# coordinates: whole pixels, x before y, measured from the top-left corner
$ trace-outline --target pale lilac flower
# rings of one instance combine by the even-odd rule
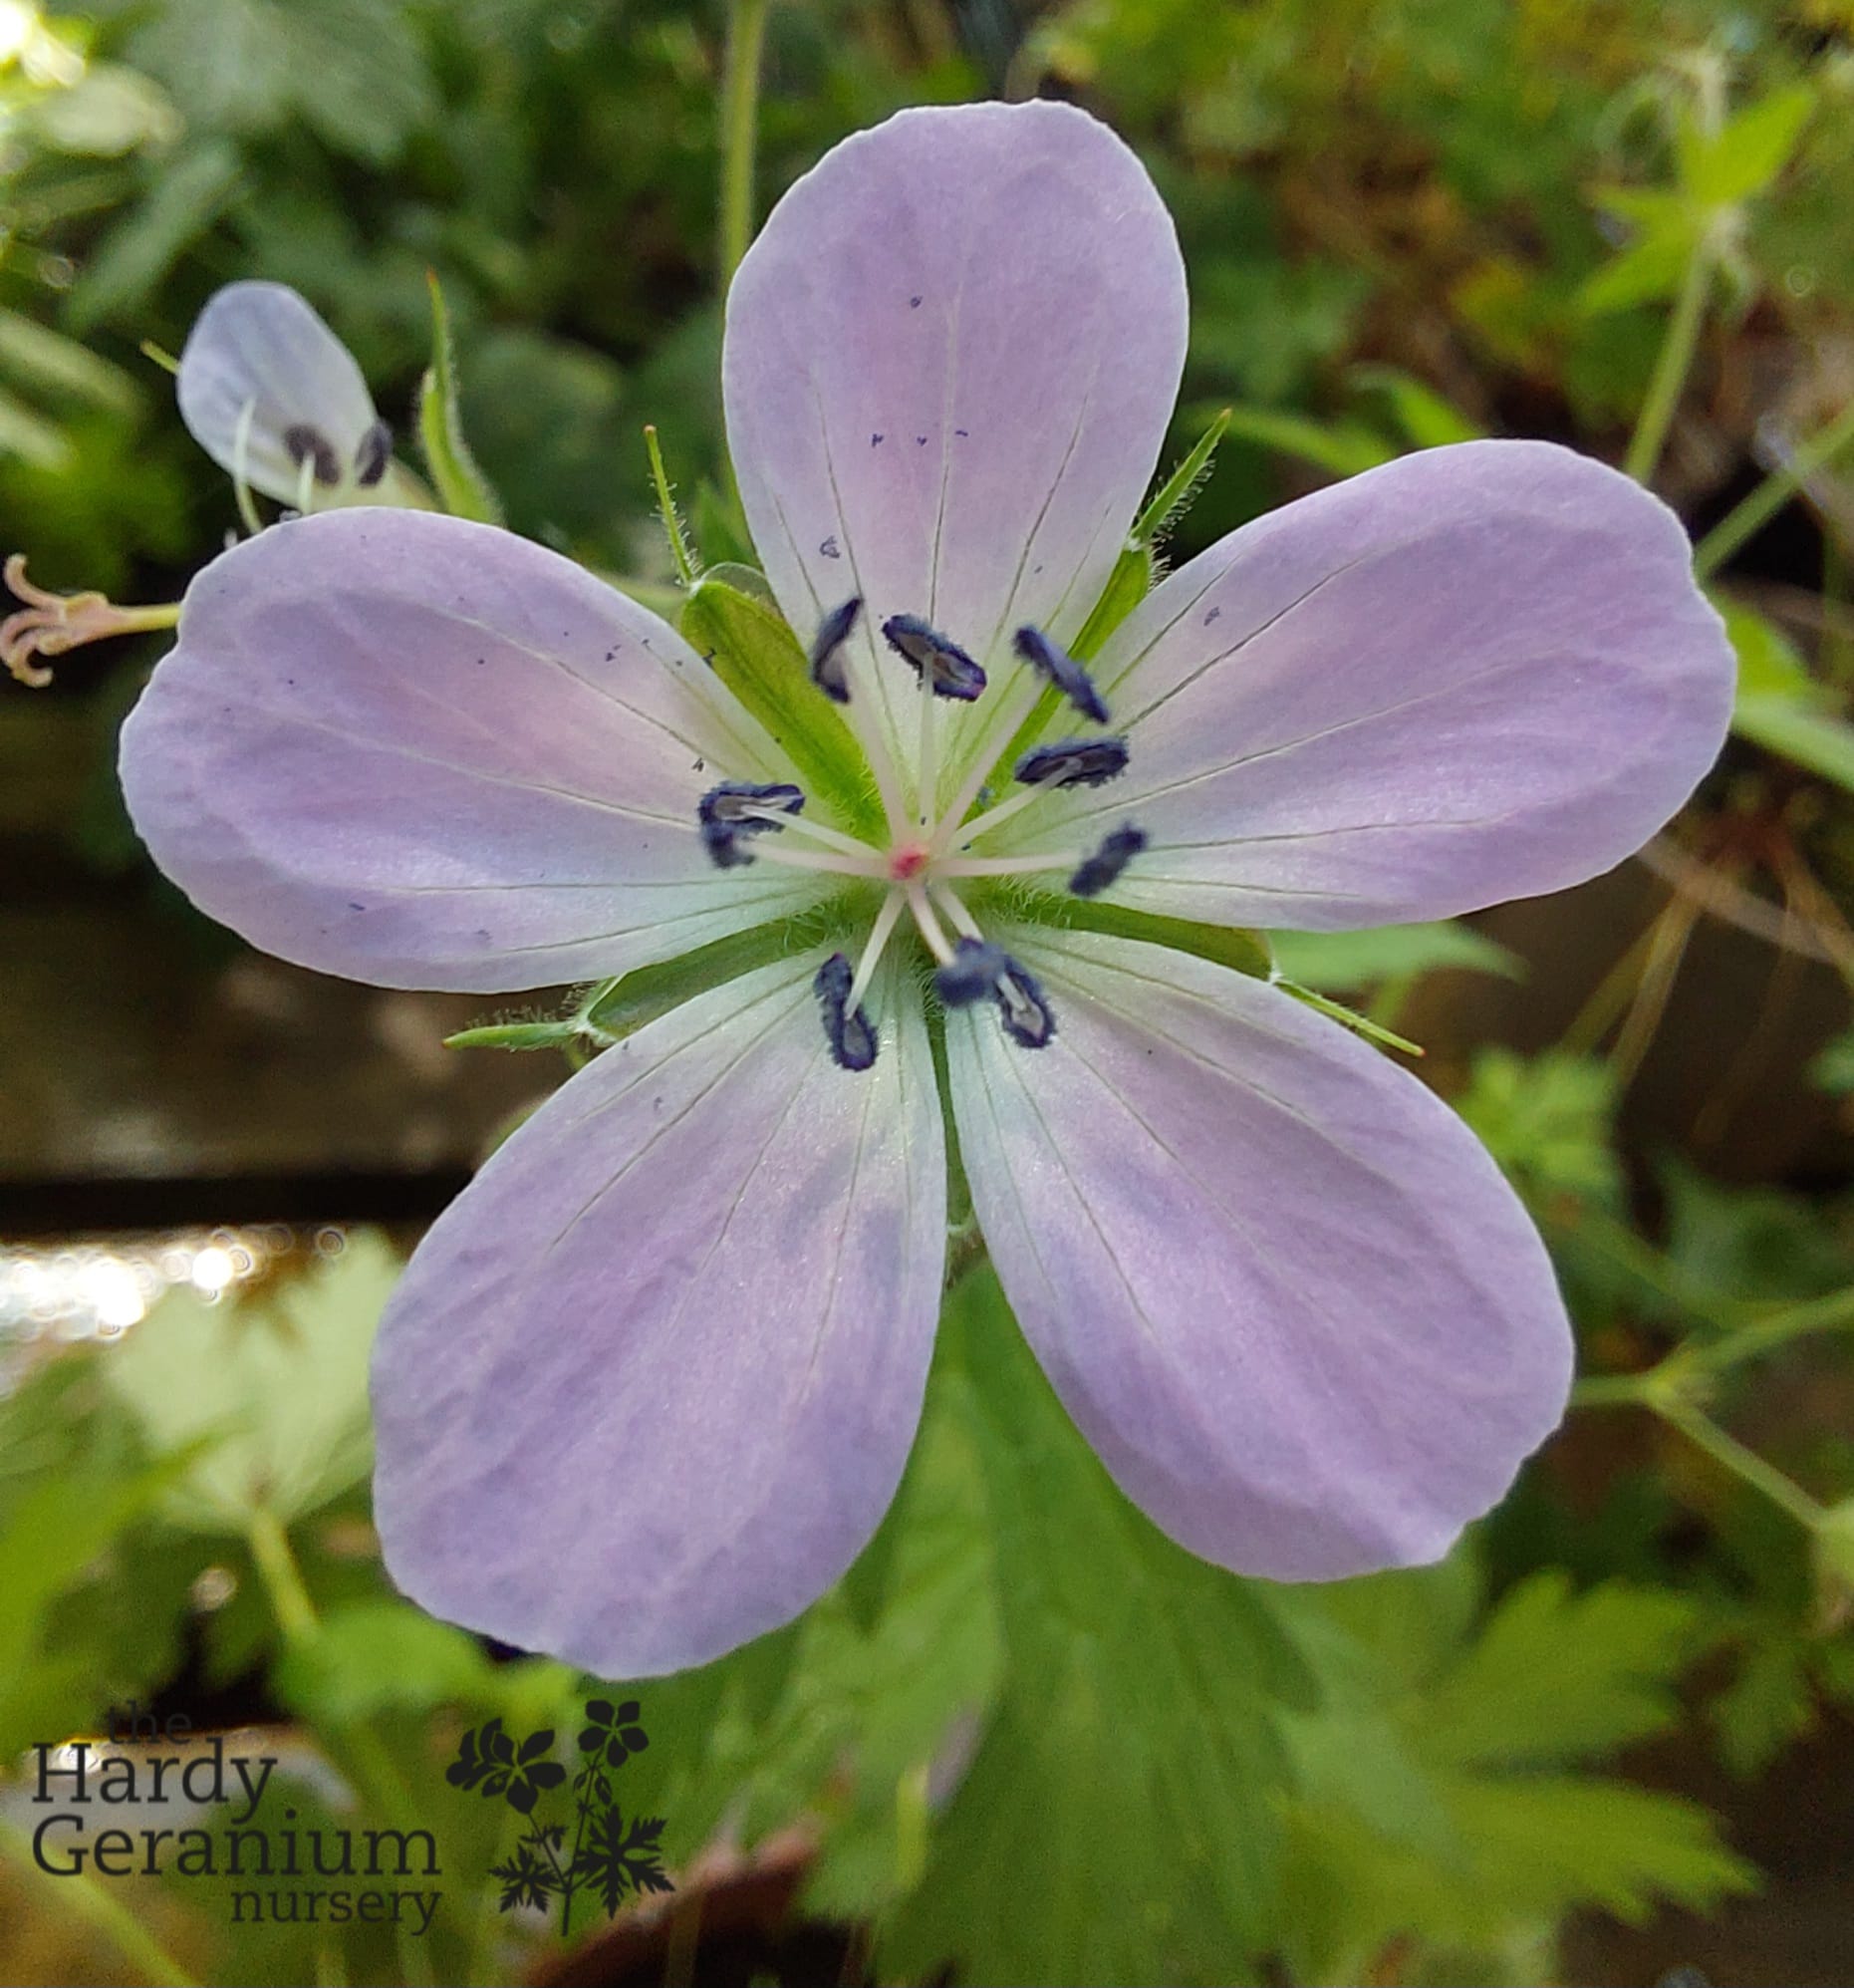
[[[352,354],[309,303],[293,289],[278,283],[246,280],[216,291],[192,327],[179,361],[176,390],[181,419],[197,442],[234,480],[301,511],[376,499],[393,463],[393,429],[380,419],[364,377]]]
[[[952,1118],[983,1234],[1018,1318],[1067,1407],[1130,1496],[1194,1553],[1251,1574],[1315,1579],[1433,1559],[1496,1499],[1564,1408],[1572,1345],[1546,1253],[1493,1164],[1449,1109],[1403,1069],[1274,986],[1146,938],[1079,928],[1082,915],[1332,929],[1447,916],[1590,878],[1642,843],[1685,799],[1722,739],[1731,666],[1674,516],[1622,475],[1552,445],[1496,441],[1428,451],[1348,481],[1235,533],[1160,585],[1085,668],[1068,655],[1121,550],[1161,448],[1186,347],[1185,279],[1170,220],[1132,152],[1079,111],[1043,104],[913,111],[840,146],[782,200],[728,301],[724,389],[739,486],[772,589],[814,656],[772,737],[674,631],[562,558],[500,532],[424,514],[344,511],[279,526],[207,568],[124,743],[127,795],[156,859],[205,910],[284,958],[378,984],[491,992],[626,972],[785,920],[785,948],[632,1034],[571,1079],[491,1160],[418,1249],[384,1323],[376,1364],[379,1524],[395,1577],[433,1611],[616,1676],[696,1663],[791,1618],[849,1565],[890,1503],[920,1414],[945,1255],[945,1155],[930,1032],[942,1012]],[[800,773],[841,725],[869,772],[842,792]]]

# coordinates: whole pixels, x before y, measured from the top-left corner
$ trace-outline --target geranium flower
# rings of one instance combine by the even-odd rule
[[[580,1732],[579,1743],[581,1753],[598,1757],[606,1766],[619,1767],[628,1757],[649,1748],[648,1734],[638,1722],[641,1715],[640,1700],[628,1700],[615,1708],[609,1700],[593,1699],[586,1703],[587,1726]]]
[[[1498,441],[1430,450],[1340,484],[1236,532],[1159,586],[1089,662],[1072,655],[1154,471],[1186,351],[1185,279],[1170,219],[1133,153],[1081,112],[1036,104],[911,111],[839,147],[785,196],[740,269],[727,308],[724,387],[739,487],[772,590],[813,652],[771,733],[673,630],[562,558],[500,532],[424,514],[341,511],[278,526],[206,568],[124,742],[128,799],[157,861],[206,910],[273,954],[376,984],[492,992],[626,972],[702,949],[713,985],[592,1061],[504,1144],[418,1248],[384,1321],[375,1365],[379,1525],[395,1578],[433,1611],[611,1675],[645,1675],[704,1660],[794,1616],[850,1564],[890,1503],[918,1422],[946,1254],[946,1170],[933,1030],[977,1217],[1014,1311],[1070,1413],[1129,1495],[1190,1550],[1249,1574],[1317,1579],[1440,1557],[1562,1415],[1572,1344],[1546,1254],[1519,1204],[1457,1117],[1402,1068],[1279,989],[1192,952],[1205,924],[1339,929],[1446,916],[1582,881],[1623,859],[1683,802],[1722,739],[1731,666],[1675,517],[1625,477],[1556,446]],[[746,972],[728,940],[776,935]],[[832,783],[849,741],[865,774]]]
[[[179,363],[175,390],[182,419],[194,440],[237,481],[302,511],[377,498],[393,464],[393,431],[379,415],[358,363],[325,321],[298,292],[280,283],[246,280],[224,286],[211,297],[189,333]]]
[[[531,1814],[541,1793],[562,1785],[567,1777],[565,1768],[548,1757],[554,1741],[553,1730],[536,1731],[518,1746],[503,1729],[500,1718],[493,1718],[479,1730],[466,1731],[459,1744],[458,1757],[446,1767],[446,1781],[463,1790],[478,1788],[485,1799],[499,1796],[523,1815]]]

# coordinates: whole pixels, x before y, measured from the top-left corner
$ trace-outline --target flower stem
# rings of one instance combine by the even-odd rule
[[[758,103],[763,45],[769,0],[730,0],[721,107],[722,167],[719,209],[719,288],[724,295],[751,239]]]
[[[1694,562],[1697,575],[1703,580],[1717,570],[1783,507],[1808,478],[1854,440],[1854,403],[1844,413],[1792,452],[1787,462],[1767,476],[1698,542]]]
[[[246,1518],[247,1542],[285,1641],[295,1647],[310,1648],[322,1635],[322,1624],[281,1520],[266,1507],[258,1506]],[[416,1827],[408,1793],[377,1733],[367,1721],[356,1719],[339,1724],[341,1747],[356,1783],[390,1826],[407,1834]],[[396,1928],[401,1971],[410,1988],[429,1988],[435,1979],[421,1940]]]
[[[56,1885],[59,1910],[69,1907],[110,1938],[137,1971],[160,1988],[200,1988],[198,1984],[146,1930],[141,1918],[86,1872],[48,1880]],[[30,1839],[10,1819],[0,1818],[0,1849],[24,1871],[40,1874]]]
[[[1646,485],[1651,481],[1692,366],[1714,272],[1714,251],[1710,236],[1702,234],[1689,259],[1683,283],[1658,356],[1647,395],[1623,465],[1628,474]]]
[[[1698,1409],[1671,1402],[1665,1405],[1654,1404],[1664,1420],[1679,1430],[1728,1472],[1759,1491],[1813,1533],[1825,1518],[1825,1509],[1783,1473],[1772,1466]]]

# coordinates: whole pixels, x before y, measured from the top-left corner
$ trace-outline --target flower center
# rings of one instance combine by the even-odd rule
[[[994,799],[987,785],[1002,754],[1052,685],[1085,721],[1105,727],[1111,714],[1085,668],[1034,627],[1018,628],[1010,646],[1020,668],[994,691],[986,668],[950,638],[913,613],[891,614],[879,627],[885,648],[915,672],[919,690],[913,721],[899,724],[874,676],[881,652],[855,639],[864,603],[854,597],[825,617],[811,651],[811,681],[840,710],[862,748],[885,812],[885,832],[879,843],[857,838],[805,814],[805,792],[790,783],[720,782],[701,798],[696,819],[705,849],[718,868],[737,868],[760,860],[867,880],[884,890],[857,960],[835,953],[817,976],[816,991],[827,1040],[841,1067],[866,1070],[876,1060],[877,1032],[861,1002],[892,936],[906,913],[935,964],[935,990],[949,1008],[991,999],[1006,1037],[1025,1048],[1043,1047],[1055,1033],[1055,1017],[1033,977],[985,936],[959,894],[962,881],[1063,872],[1069,892],[1092,898],[1114,883],[1148,841],[1137,825],[1121,824],[1096,846],[986,852],[986,841],[1053,790],[1107,782],[1124,771],[1130,754],[1125,738],[1103,732],[1039,744],[1021,754],[1008,774],[1017,791]]]

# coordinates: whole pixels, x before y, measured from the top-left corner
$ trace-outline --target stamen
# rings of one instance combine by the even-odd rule
[[[934,977],[935,990],[948,1007],[962,1007],[991,995],[1012,963],[1000,947],[969,935],[960,939],[950,960],[939,968]]]
[[[848,705],[851,695],[845,647],[858,619],[863,605],[861,597],[853,596],[826,617],[820,625],[810,651],[810,669],[813,683],[837,704]]]
[[[1080,864],[1069,880],[1069,888],[1074,894],[1085,897],[1095,897],[1116,881],[1133,858],[1149,845],[1146,832],[1136,826],[1128,825],[1110,832],[1097,850]]]
[[[955,892],[936,877],[931,887],[933,896],[945,911],[950,921],[962,935],[978,940],[982,935],[976,923]]]
[[[356,483],[362,487],[373,487],[381,482],[392,459],[394,431],[386,422],[376,422],[363,436],[355,451],[353,470]]]
[[[833,954],[820,969],[813,983],[833,1060],[843,1069],[859,1072],[873,1067],[879,1040],[865,1008],[853,1004],[854,993],[852,971],[847,956],[840,952]]]
[[[945,878],[974,878],[990,876],[1018,876],[1058,870],[1072,870],[1083,858],[1081,851],[1072,850],[1049,853],[1025,853],[991,857],[956,855],[934,860],[934,879],[936,883]]]
[[[919,672],[920,690],[918,701],[918,733],[915,769],[917,818],[923,828],[929,826],[932,819],[932,799],[937,783],[937,735],[935,725],[935,700],[932,671],[924,669]]]
[[[703,824],[718,823],[753,832],[769,828],[776,831],[784,824],[773,816],[798,814],[806,804],[803,791],[791,783],[759,783],[722,781],[701,797],[697,815]]]
[[[870,844],[805,815],[787,813],[775,807],[766,807],[763,811],[768,825],[802,839],[806,838],[864,861],[881,862],[880,854]],[[749,804],[750,809],[758,810],[762,804]]]
[[[977,938],[961,938],[952,958],[935,974],[935,987],[946,1005],[960,1008],[988,995],[996,1000],[1002,1025],[1011,1039],[1026,1047],[1044,1047],[1056,1032],[1055,1017],[1037,982],[1019,963],[997,946]]]
[[[976,701],[988,683],[983,669],[959,647],[917,616],[898,613],[881,624],[885,641],[926,679],[934,695],[964,702]]]
[[[783,828],[781,816],[798,814],[806,801],[801,789],[788,783],[759,783],[722,781],[702,796],[696,812],[704,845],[716,867],[726,869],[753,861],[753,855],[741,845],[742,839]]]
[[[257,536],[263,528],[250,487],[247,472],[249,441],[257,406],[255,398],[244,402],[234,427],[232,476],[235,496],[241,518],[252,535]]]
[[[931,907],[925,886],[917,876],[903,885],[909,907],[924,941],[935,958],[942,966],[952,959],[954,950]]]
[[[1054,684],[1075,709],[1098,723],[1109,722],[1109,712],[1086,669],[1034,627],[1025,626],[1018,629],[1013,639],[1015,653],[1034,670]]]
[[[1028,807],[1045,788],[1103,784],[1124,770],[1130,757],[1126,739],[1111,736],[1093,740],[1066,740],[1032,748],[1020,758],[1013,773],[1026,789],[998,803],[958,827],[950,811],[938,839],[938,848],[968,847],[979,834],[992,830]]]
[[[1046,1046],[1056,1031],[1055,1016],[1038,984],[1028,972],[1013,961],[995,990],[1000,1017],[1006,1033],[1021,1046],[1035,1048]]]
[[[1014,778],[1027,785],[1057,787],[1080,785],[1097,786],[1121,774],[1129,762],[1129,747],[1124,737],[1111,736],[1090,740],[1079,739],[1058,741],[1034,747],[1021,757],[1014,770]]]
[[[845,1002],[846,1010],[854,1011],[866,991],[905,905],[905,893],[899,889],[892,889],[885,897],[859,961]]]
[[[295,424],[284,430],[282,439],[293,463],[300,465],[306,462],[312,463],[315,481],[330,488],[341,482],[341,465],[334,447],[320,430],[310,424]]]

